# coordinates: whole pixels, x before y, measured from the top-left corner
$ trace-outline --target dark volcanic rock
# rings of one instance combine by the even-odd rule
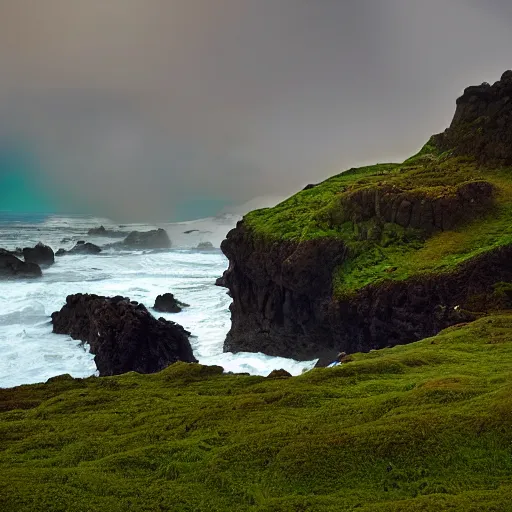
[[[228,269],[218,283],[228,288],[233,300],[231,309],[232,326],[225,341],[224,350],[232,352],[248,351],[303,360],[318,358],[332,359],[339,352],[351,353],[413,342],[438,333],[443,328],[473,319],[463,308],[482,311],[495,300],[494,285],[498,282],[512,282],[512,246],[506,246],[484,254],[461,265],[458,271],[451,274],[427,277],[365,287],[349,300],[334,300],[332,294],[332,271],[346,257],[346,250],[341,241],[324,239],[300,243],[284,242],[265,242],[254,236],[241,221],[228,235],[221,247],[230,262]]]
[[[91,236],[106,236],[107,231],[105,227],[102,224],[100,227],[94,228],[89,229],[87,234]]]
[[[472,86],[465,89],[464,93],[457,101],[457,109],[450,127],[444,132],[434,137],[434,142],[444,150],[454,150],[455,154],[466,155],[472,155],[482,162],[493,162],[505,164],[512,164],[512,71],[508,71],[503,74],[501,80],[492,85],[485,83],[479,86]]]
[[[333,296],[333,271],[348,258],[348,250],[340,240],[325,238],[299,242],[273,240],[252,232],[242,221],[228,235],[220,247],[229,260],[229,268],[216,284],[226,287],[233,299],[231,309],[232,325],[224,344],[224,351],[264,352],[269,355],[305,359],[319,358],[323,364],[340,352],[352,353],[412,342],[434,335],[446,327],[474,319],[466,310],[485,311],[509,300],[505,289],[495,289],[498,284],[512,282],[512,244],[491,250],[465,262],[449,273],[416,276],[403,281],[384,280],[357,290],[349,299]],[[395,225],[423,240],[439,231],[451,230],[492,211],[499,193],[491,182],[485,179],[485,165],[480,179],[431,187],[418,171],[417,180],[368,181],[360,180],[357,187],[344,189],[322,219],[331,229],[351,222],[357,241],[368,241],[377,247],[388,242],[386,228]],[[493,87],[488,84],[467,88],[457,103],[457,109],[450,127],[443,133],[433,137],[429,143],[450,154],[468,156],[486,164],[512,164],[512,71],[507,71]],[[436,169],[432,166],[424,170],[434,173]],[[398,269],[389,267],[389,274]]]
[[[63,249],[59,249],[56,254],[56,256],[61,256],[67,254],[71,255],[94,254],[99,254],[102,250],[101,248],[94,244],[87,242],[82,241],[78,241],[76,245],[71,249],[67,251]]]
[[[228,288],[234,302],[230,305],[232,324],[224,345],[224,350],[232,352],[248,351],[305,360],[321,356],[324,351],[332,352],[332,334],[328,319],[328,305],[332,290],[332,273],[335,267],[342,262],[346,255],[346,248],[340,240],[314,240],[299,244],[294,242],[267,243],[254,236],[240,221],[236,228],[228,233],[227,239],[222,242],[221,248],[230,261],[229,268],[217,282]]]
[[[13,255],[17,257],[18,258],[22,258],[23,256],[23,249],[20,247],[16,247],[14,251],[7,251],[9,252]]]
[[[59,311],[52,314],[53,332],[60,334],[68,334],[73,338],[89,343],[98,369],[101,376],[122,374],[131,371],[142,373],[154,373],[177,361],[196,362],[188,338],[189,333],[179,325],[161,318],[157,320],[147,310],[144,305],[132,302],[128,298],[118,297],[110,298],[86,294],[76,294],[67,297],[65,306]]]
[[[30,263],[34,263],[40,265],[44,265],[48,266],[53,264],[55,260],[54,256],[54,251],[50,247],[43,244],[40,242],[33,248],[23,248],[23,254],[25,262]]]
[[[0,249],[0,278],[27,277],[40,277],[42,274],[40,267],[34,263],[22,261],[11,253],[11,252],[4,249]]]
[[[126,231],[119,231],[107,229],[102,225],[101,226],[94,228],[89,229],[87,234],[90,236],[101,236],[114,238],[117,237],[124,237],[128,234],[127,233]]]
[[[208,241],[204,242],[200,242],[196,248],[196,249],[201,250],[209,250],[214,249],[214,247],[212,243]]]
[[[177,300],[172,293],[168,293],[161,295],[157,296],[154,306],[155,310],[160,312],[175,313],[182,311],[182,307],[187,307],[188,305]]]
[[[159,229],[146,232],[132,231],[125,239],[122,243],[123,246],[135,249],[167,249],[171,247],[171,242],[166,231],[160,227]]]

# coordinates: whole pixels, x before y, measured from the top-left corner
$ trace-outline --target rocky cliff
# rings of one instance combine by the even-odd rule
[[[274,208],[252,212],[229,233],[221,248],[229,259],[229,267],[218,283],[228,288],[233,300],[231,307],[232,326],[224,345],[226,351],[250,351],[301,359],[331,356],[339,351],[354,352],[412,342],[430,336],[453,324],[469,321],[491,310],[510,306],[508,295],[502,292],[512,281],[512,172],[507,166],[512,156],[512,107],[508,100],[508,91],[512,92],[512,72],[506,72],[498,84],[468,88],[457,102],[457,111],[451,126],[445,133],[433,137],[420,153],[402,164],[381,165],[348,171],[304,190]]]
[[[485,83],[478,86],[471,86],[465,89],[464,93],[457,101],[456,113],[450,126],[444,133],[436,136],[436,143],[445,150],[454,150],[457,154],[474,156],[481,162],[491,162],[505,164],[512,164],[512,71],[507,71],[502,75],[501,80],[492,85]]]

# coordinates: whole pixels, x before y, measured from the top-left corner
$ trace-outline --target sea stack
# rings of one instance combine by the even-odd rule
[[[162,318],[158,319],[154,318],[143,305],[123,297],[108,298],[103,296],[84,294],[68,295],[65,304],[61,310],[52,314],[53,332],[60,334],[68,334],[73,338],[88,343],[101,376],[115,375],[133,371],[141,373],[155,373],[177,361],[196,362],[188,339],[189,333],[180,325]]]

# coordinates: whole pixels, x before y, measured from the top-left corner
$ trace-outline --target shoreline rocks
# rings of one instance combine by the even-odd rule
[[[120,296],[111,298],[86,294],[69,295],[62,310],[52,313],[53,333],[70,335],[74,339],[89,343],[91,352],[95,355],[95,360],[100,376],[115,375],[133,371],[141,373],[151,373],[158,372],[176,361],[197,362],[193,354],[188,338],[190,334],[180,325],[161,318],[157,319],[151,315],[144,305]]]
[[[23,249],[23,255],[25,262],[30,263],[34,263],[38,265],[42,265],[49,266],[55,263],[55,256],[54,252],[50,247],[40,242],[33,248],[28,247]]]
[[[158,229],[145,232],[134,231],[130,232],[123,241],[105,245],[104,248],[111,248],[120,250],[127,249],[131,250],[144,249],[170,249],[172,245],[171,241],[167,233],[162,227]]]
[[[16,257],[9,251],[4,249],[0,249],[0,279],[19,278],[33,278],[42,276],[41,268],[35,263],[29,262],[25,262]]]
[[[122,243],[123,246],[136,249],[167,249],[171,247],[171,242],[167,233],[164,229],[160,228],[159,229],[146,232],[132,231],[125,239]]]
[[[177,300],[172,293],[166,293],[161,295],[158,295],[155,301],[154,306],[155,311],[161,312],[172,313],[177,313],[181,312],[183,307],[188,307],[188,304],[183,303]]]
[[[196,248],[198,250],[211,250],[215,249],[212,243],[208,241],[204,241],[206,242],[200,242]]]
[[[102,249],[98,246],[94,244],[88,242],[82,241],[78,241],[75,246],[71,249],[67,251],[61,248],[57,251],[56,256],[71,255],[75,255],[92,254],[92,255],[101,253]]]
[[[119,237],[125,237],[128,233],[124,231],[118,231],[107,229],[102,225],[101,226],[94,228],[89,229],[87,233],[88,236],[96,236],[116,238]]]

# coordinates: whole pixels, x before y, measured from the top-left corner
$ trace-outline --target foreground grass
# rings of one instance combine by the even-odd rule
[[[504,314],[482,319],[470,325],[454,327],[429,340],[352,357],[352,361],[331,369],[318,369],[291,379],[272,379],[241,375],[223,375],[220,368],[178,363],[155,375],[127,374],[119,377],[78,380],[62,377],[48,383],[0,391],[0,511],[213,511],[222,510],[293,511],[352,510],[371,511],[512,511],[512,315]]]
[[[335,238],[343,240],[349,249],[349,258],[333,272],[334,296],[348,296],[365,286],[387,280],[400,281],[415,276],[433,273],[452,272],[461,264],[479,254],[500,246],[512,244],[512,168],[497,169],[483,168],[469,158],[454,158],[447,154],[440,154],[428,143],[418,154],[402,164],[383,164],[347,171],[331,178],[310,189],[302,191],[273,208],[257,210],[245,216],[245,222],[255,235],[270,240],[288,240],[298,242],[314,239]],[[413,193],[421,192],[430,195],[441,195],[457,185],[476,180],[484,180],[492,183],[497,191],[496,207],[485,216],[458,226],[454,229],[426,237],[418,230],[405,230],[394,224],[386,224],[382,235],[376,240],[371,236],[362,241],[359,233],[363,230],[371,234],[375,226],[370,221],[360,226],[348,221],[337,224],[335,220],[343,197],[363,188],[374,188],[383,185],[396,185]]]

